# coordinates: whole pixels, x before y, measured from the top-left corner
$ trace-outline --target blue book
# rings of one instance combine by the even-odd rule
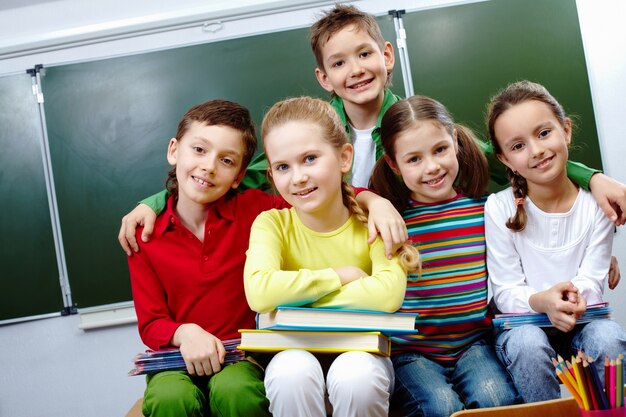
[[[507,330],[524,325],[529,324],[541,327],[554,327],[545,313],[503,313],[494,315],[493,324],[494,328],[500,328]],[[577,324],[586,323],[598,319],[606,319],[610,318],[612,309],[607,302],[587,306],[587,310],[582,315],[576,322]]]
[[[266,313],[257,314],[256,322],[258,330],[284,330],[317,331],[367,332],[376,331],[385,334],[416,333],[415,322],[418,314],[401,312],[387,313],[374,311],[297,307],[278,307],[274,310]]]
[[[140,353],[133,359],[134,368],[127,374],[130,376],[149,374],[165,371],[182,370],[186,370],[186,366],[179,349],[173,348],[160,350],[149,350],[144,353]],[[243,360],[246,353],[236,348],[242,339],[236,339],[222,340],[226,353],[223,366],[225,366]]]

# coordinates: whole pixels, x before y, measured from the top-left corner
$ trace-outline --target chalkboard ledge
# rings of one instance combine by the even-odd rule
[[[77,310],[80,316],[79,330],[89,330],[114,326],[136,323],[137,317],[135,312],[134,305],[132,301],[124,302],[86,308]]]

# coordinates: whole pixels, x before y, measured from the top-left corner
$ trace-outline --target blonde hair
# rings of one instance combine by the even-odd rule
[[[298,97],[284,100],[277,103],[266,113],[262,123],[262,136],[264,140],[272,130],[289,122],[296,121],[309,122],[320,127],[324,139],[337,150],[341,149],[348,141],[345,129],[338,115],[329,103],[319,99],[308,97]],[[363,223],[367,225],[367,217],[356,201],[353,189],[344,179],[341,186],[342,190],[343,203],[348,209],[350,213]],[[403,266],[408,271],[414,271],[419,269],[420,265],[419,253],[411,244],[405,244],[399,251],[398,255]]]

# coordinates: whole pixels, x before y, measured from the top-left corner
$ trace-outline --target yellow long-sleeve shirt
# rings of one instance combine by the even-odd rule
[[[352,216],[339,228],[331,232],[317,233],[302,224],[295,211],[291,209],[274,210],[261,213],[253,224],[244,272],[244,283],[247,300],[253,311],[267,312],[278,306],[303,306],[369,310],[389,312],[397,311],[403,300],[406,287],[406,273],[395,255],[391,260],[386,258],[382,241],[378,238],[371,246],[367,243],[368,231],[365,225]],[[339,277],[333,268],[343,266],[357,266],[369,275],[342,286]]]

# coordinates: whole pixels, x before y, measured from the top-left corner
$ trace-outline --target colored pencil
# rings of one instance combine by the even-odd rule
[[[557,355],[557,359],[551,358],[558,379],[569,391],[581,410],[601,410],[618,409],[621,416],[626,406],[624,398],[625,394],[624,389],[624,354],[619,354],[616,359],[611,359],[607,356],[604,361],[604,382],[599,376],[597,362],[580,350],[577,355],[572,355],[571,363]],[[573,370],[573,376],[569,373]]]
[[[557,376],[570,392],[580,408],[584,408],[584,404],[579,394],[578,395],[578,390],[571,384],[569,380],[564,377],[565,373],[559,369],[556,369]]]
[[[610,372],[609,382],[609,386],[608,390],[610,395],[609,396],[610,404],[611,408],[615,408],[616,404],[616,400],[615,396],[616,392],[615,385],[615,360],[610,360],[609,370]]]
[[[588,358],[588,362],[589,368],[594,384],[594,385],[597,390],[599,399],[599,403],[601,403],[601,409],[609,409],[610,405],[605,393],[597,371],[597,368],[593,359],[594,358]]]
[[[576,377],[575,376],[574,372],[573,367],[569,360],[566,360],[565,362],[567,367],[569,370],[571,376],[574,377]]]
[[[568,370],[571,376],[574,377],[573,369],[571,367],[571,363],[570,365],[569,361],[565,361],[561,355],[557,355],[557,359],[560,364],[563,371]]]
[[[582,362],[582,366],[585,382],[589,391],[591,402],[590,400],[590,405],[592,410],[597,410],[601,409],[601,404],[599,399],[599,395],[595,387],[587,360],[583,358]]]
[[[583,404],[585,410],[589,410],[591,409],[589,393],[583,376],[581,366],[580,359],[572,357],[572,363],[582,400]]]
[[[568,366],[560,355],[558,355],[558,363],[554,358],[552,363],[556,362],[555,367],[558,367],[562,372],[564,378],[568,381],[571,388],[568,388],[572,394],[576,394],[580,399],[580,393],[578,392],[577,383],[573,375],[573,370],[571,369],[571,365]],[[574,389],[575,393],[571,391]]]
[[[610,406],[610,360],[608,356],[605,356],[604,367],[604,388],[605,394]]]
[[[620,407],[624,405],[623,398],[624,394],[623,381],[623,363],[622,359],[623,355],[621,353],[616,360],[616,371],[615,369],[616,377],[616,407]]]

